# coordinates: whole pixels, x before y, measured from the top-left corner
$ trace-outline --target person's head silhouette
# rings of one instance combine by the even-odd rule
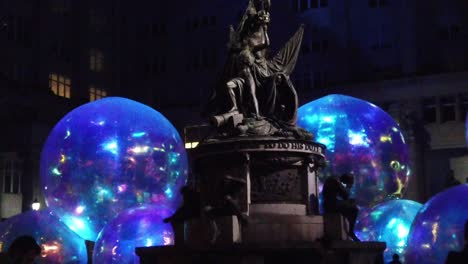
[[[41,248],[33,237],[27,235],[18,237],[13,241],[8,250],[8,255],[11,259],[13,263],[33,263],[36,257],[40,255],[41,251]]]

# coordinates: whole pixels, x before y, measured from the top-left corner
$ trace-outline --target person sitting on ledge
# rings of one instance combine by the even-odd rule
[[[15,263],[27,264],[31,263],[35,263],[35,261],[39,256],[41,252],[41,248],[33,237],[28,235],[24,235],[16,238],[12,243],[8,249],[6,253],[0,253],[0,263],[4,264]]]
[[[354,241],[360,241],[354,232],[354,228],[357,217],[359,210],[354,200],[355,199],[350,199],[350,191],[354,183],[354,175],[350,173],[345,173],[339,177],[339,180],[336,176],[328,177],[325,181],[322,192],[323,196],[323,204],[325,213],[338,213],[342,215],[347,219],[349,223],[349,227],[348,236]]]

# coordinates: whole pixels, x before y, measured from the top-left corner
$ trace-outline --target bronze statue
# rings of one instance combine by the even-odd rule
[[[230,40],[228,46],[229,55],[219,82],[213,92],[208,105],[208,111],[215,126],[222,128],[228,125],[230,117],[236,120],[231,126],[241,134],[264,136],[274,136],[291,135],[299,138],[310,139],[311,135],[296,126],[296,117],[298,105],[298,98],[294,87],[289,77],[295,66],[298,56],[304,31],[302,25],[294,35],[274,57],[269,58],[268,54],[270,47],[270,42],[268,34],[268,27],[270,20],[270,10],[271,4],[270,0],[250,0],[247,9],[235,31],[231,25]]]

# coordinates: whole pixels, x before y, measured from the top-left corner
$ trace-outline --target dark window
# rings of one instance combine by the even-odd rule
[[[327,7],[328,5],[328,0],[321,0],[320,3],[320,7]]]
[[[308,0],[299,0],[301,1],[300,4],[300,11],[304,11],[309,8],[308,5]]]
[[[4,188],[4,192],[7,193],[11,193],[11,187],[13,179],[12,178],[12,173],[11,162],[7,161],[6,162],[4,172],[4,183],[5,181]]]
[[[217,20],[216,16],[211,16],[210,20],[210,24],[212,25],[216,25],[217,21]]]
[[[450,36],[452,40],[457,39],[458,39],[460,31],[460,27],[457,25],[452,25],[450,28],[450,32],[451,32]]]
[[[424,122],[427,123],[435,123],[437,120],[437,102],[435,97],[430,97],[432,98],[427,98],[423,99],[423,114]]]
[[[377,7],[377,0],[369,0],[368,5],[369,3],[369,7],[373,8]]]
[[[460,102],[459,107],[460,105],[460,111],[461,121],[465,121],[468,117],[468,93],[465,93],[460,95]]]
[[[318,0],[311,0],[310,3],[310,7],[313,8],[318,8],[319,6]]]
[[[328,46],[329,48],[328,41],[329,40],[322,40],[322,52],[324,52],[328,51]]]
[[[202,24],[203,26],[207,26],[209,22],[209,18],[206,16],[205,15],[202,19]]]
[[[447,29],[446,28],[442,28],[438,30],[438,38],[441,40],[448,40],[449,36],[449,33]]]
[[[7,193],[21,193],[20,187],[21,183],[22,167],[22,162],[15,159],[13,160],[7,159],[3,159],[5,160],[0,160],[0,167],[0,174],[4,183],[2,192]]]
[[[454,121],[456,118],[456,103],[455,99],[457,99],[453,96],[449,97],[442,97],[440,101],[441,107],[441,122]]]
[[[312,45],[312,51],[315,52],[320,52],[320,42],[318,41],[313,41],[311,47]]]
[[[293,12],[299,12],[299,3],[298,1],[300,0],[292,0],[292,8]]]

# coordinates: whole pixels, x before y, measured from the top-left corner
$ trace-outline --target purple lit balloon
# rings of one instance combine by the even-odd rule
[[[109,97],[80,106],[69,113],[58,122],[51,132],[42,150],[40,169],[42,184],[47,206],[71,229],[84,239],[95,241],[97,235],[109,220],[125,209],[144,204],[155,203],[177,208],[181,198],[178,190],[185,184],[187,173],[187,159],[184,145],[177,131],[165,117],[150,107],[129,99],[117,97]]]
[[[433,264],[444,263],[448,252],[452,250],[462,250],[464,243],[463,239],[464,229],[464,224],[468,219],[468,184],[462,184],[457,186],[450,188],[434,196],[427,202],[423,206],[417,215],[412,225],[408,239],[408,248],[405,257],[407,263],[416,263]]]
[[[39,211],[29,211],[12,217],[8,219],[0,224],[0,242],[2,251],[6,251],[14,240],[19,236],[28,235],[34,237],[36,241],[41,247],[41,255],[36,259],[36,263],[52,264],[71,263],[87,263],[87,254],[85,241],[63,224],[48,210],[43,210]]]
[[[152,205],[129,209],[121,213],[106,226],[99,235],[96,242],[93,253],[93,263],[139,263],[139,259],[135,252],[135,247],[143,247],[168,245],[172,245],[174,240],[174,234],[170,224],[162,223],[164,218],[170,216],[172,211],[166,208]]]
[[[355,228],[357,236],[363,241],[379,241],[386,242],[387,247],[384,253],[385,264],[392,260],[392,255],[396,253],[400,256],[400,261],[405,262],[404,255],[407,245],[407,240],[411,225],[422,205],[422,204],[409,200],[403,200],[395,199],[378,204],[371,209],[364,210],[360,210]]]
[[[346,172],[353,172],[355,176],[355,182],[352,193],[359,205],[369,207],[386,200],[401,196],[408,182],[410,174],[408,148],[402,133],[398,125],[388,114],[378,107],[366,101],[348,96],[333,94],[315,100],[300,107],[298,111],[298,125],[304,128],[313,134],[316,141],[326,146],[327,167],[323,177],[335,174],[340,175]]]

